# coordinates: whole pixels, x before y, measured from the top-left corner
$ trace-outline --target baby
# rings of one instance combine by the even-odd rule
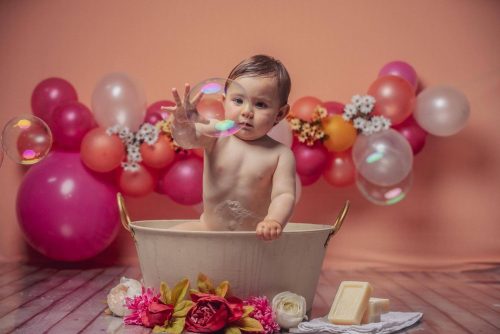
[[[214,129],[213,122],[189,122],[189,114],[196,113],[195,106],[196,102],[190,104],[187,98],[190,88],[186,83],[183,101],[175,88],[171,90],[177,106],[171,108],[174,118],[172,125],[172,134],[177,144],[186,149],[204,148],[203,199],[204,209],[199,222],[185,224],[178,228],[187,229],[224,230],[255,230],[258,237],[264,240],[273,240],[279,237],[293,210],[295,202],[295,162],[293,154],[289,148],[269,137],[267,133],[289,113],[288,97],[291,86],[290,78],[286,69],[281,62],[265,55],[257,55],[243,61],[234,68],[229,75],[228,79],[235,81],[245,89],[245,96],[233,91],[229,82],[224,98],[225,117],[235,122],[241,129],[232,136],[224,137],[216,137],[209,135]]]

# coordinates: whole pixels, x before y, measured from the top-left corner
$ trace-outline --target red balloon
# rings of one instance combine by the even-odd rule
[[[139,169],[136,171],[131,171],[120,169],[118,177],[118,182],[120,191],[125,195],[128,196],[138,197],[146,195],[150,193],[155,189],[156,181],[152,173],[145,167],[141,164],[139,164]]]
[[[322,101],[315,97],[310,96],[306,96],[299,99],[292,104],[290,112],[291,116],[301,119],[305,121],[311,121],[315,110],[317,106],[322,106]]]
[[[329,154],[326,148],[318,141],[314,146],[310,146],[300,143],[296,144],[292,149],[295,156],[297,173],[301,179],[303,185],[308,185],[317,181],[325,169]]]
[[[170,112],[167,111],[162,109],[162,107],[168,107],[175,106],[175,103],[171,101],[167,100],[162,100],[156,102],[152,104],[147,108],[146,113],[144,120],[144,122],[146,122],[154,125],[158,122],[162,120],[166,120],[170,116]]]
[[[53,135],[55,144],[60,148],[73,151],[78,151],[85,134],[93,128],[95,123],[91,111],[84,105],[76,101],[71,101],[69,102],[65,102],[56,107],[52,112],[50,125]]]
[[[354,183],[356,175],[356,171],[354,163],[352,159],[352,155],[351,150],[346,151],[334,153],[329,158],[323,175],[326,181],[333,186],[340,187],[347,186]]]
[[[35,88],[32,94],[31,101],[32,110],[34,115],[42,118],[45,122],[50,123],[51,114],[54,108],[60,104],[60,103],[72,101],[77,101],[78,99],[76,91],[72,85],[66,80],[59,78],[48,78],[39,83]]]
[[[345,105],[339,102],[331,101],[326,101],[328,102],[324,102],[323,105],[326,109],[329,116],[334,115],[341,115],[343,114]]]
[[[160,135],[157,142],[152,145],[146,143],[142,143],[140,147],[140,152],[143,160],[143,164],[149,167],[156,168],[160,169],[168,166],[173,163],[175,156],[175,152],[170,141],[166,135]]]
[[[174,201],[182,205],[193,205],[202,201],[203,175],[203,161],[194,155],[188,155],[176,161],[172,167],[166,172],[161,181],[162,192],[166,194]]]
[[[94,171],[103,173],[108,172],[118,167],[121,163],[125,156],[125,147],[117,135],[108,135],[105,129],[100,127],[94,129],[87,133],[83,139],[81,146],[81,159],[87,167]]]
[[[424,129],[421,128],[414,118],[414,117],[410,116],[410,117],[400,124],[393,128],[403,135],[409,142],[412,149],[414,155],[418,154],[424,146],[426,141],[427,133]]]
[[[374,81],[368,90],[368,94],[374,97],[376,101],[373,111],[374,115],[381,115],[391,120],[393,126],[402,123],[413,112],[415,105],[415,96],[413,88],[408,81],[400,77],[394,76],[383,76]]]

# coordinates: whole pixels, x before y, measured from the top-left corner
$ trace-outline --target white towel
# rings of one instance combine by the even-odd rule
[[[290,333],[327,333],[350,334],[364,334],[368,333],[373,334],[389,334],[408,327],[416,323],[422,318],[423,314],[419,312],[389,312],[381,315],[381,322],[361,325],[335,325],[330,323],[326,317],[314,319],[308,322],[303,322],[299,324],[297,328],[290,329]]]

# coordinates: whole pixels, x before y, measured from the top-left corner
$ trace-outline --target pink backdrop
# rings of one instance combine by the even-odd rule
[[[169,88],[213,76],[223,76],[244,57],[259,53],[274,55],[285,63],[293,79],[291,101],[308,94],[327,100],[348,101],[353,94],[365,92],[383,64],[393,60],[405,60],[415,67],[424,85],[451,84],[466,94],[470,100],[472,113],[467,127],[457,135],[447,138],[429,137],[426,146],[414,161],[414,187],[405,201],[391,207],[376,206],[364,200],[355,187],[333,188],[323,181],[306,188],[292,218],[294,222],[332,223],[345,198],[352,201],[352,209],[342,230],[329,246],[327,264],[337,266],[383,266],[447,268],[500,261],[500,211],[499,207],[500,165],[499,143],[500,105],[500,1],[238,1],[9,1],[0,1],[0,74],[0,126],[16,115],[30,112],[30,96],[35,85],[47,77],[58,76],[69,80],[78,91],[80,101],[88,105],[93,87],[102,76],[112,71],[123,71],[140,80],[150,102],[170,97]],[[6,159],[0,170],[0,261],[44,260],[25,245],[15,214],[15,196],[25,170]],[[156,194],[143,198],[126,200],[134,220],[151,219],[195,218],[197,214],[193,208],[179,206],[162,196]],[[123,230],[111,247],[95,259],[93,263],[128,263],[136,261],[135,249],[129,235]]]

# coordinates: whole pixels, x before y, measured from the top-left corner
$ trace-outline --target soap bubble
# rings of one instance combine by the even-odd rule
[[[32,115],[26,115],[13,118],[5,125],[2,135],[2,145],[6,155],[16,163],[24,165],[31,165],[37,163],[47,155],[51,148],[53,140],[51,131],[47,124],[41,119]]]
[[[4,146],[0,145],[0,167],[2,166],[4,155],[3,147]]]
[[[243,87],[233,80],[220,78],[213,78],[202,81],[192,88],[188,96],[188,103],[197,108],[186,108],[188,120],[195,123],[203,123],[207,125],[206,131],[203,132],[209,136],[218,137],[223,137],[232,135],[240,130],[242,126],[239,122],[240,113],[247,108],[249,102],[245,91]]]
[[[359,173],[357,173],[356,178],[356,184],[358,188],[365,198],[375,204],[380,205],[392,205],[397,203],[404,199],[409,191],[412,185],[413,178],[413,174],[410,172],[403,180],[398,183],[391,186],[383,186],[375,184],[371,182],[364,177]]]

